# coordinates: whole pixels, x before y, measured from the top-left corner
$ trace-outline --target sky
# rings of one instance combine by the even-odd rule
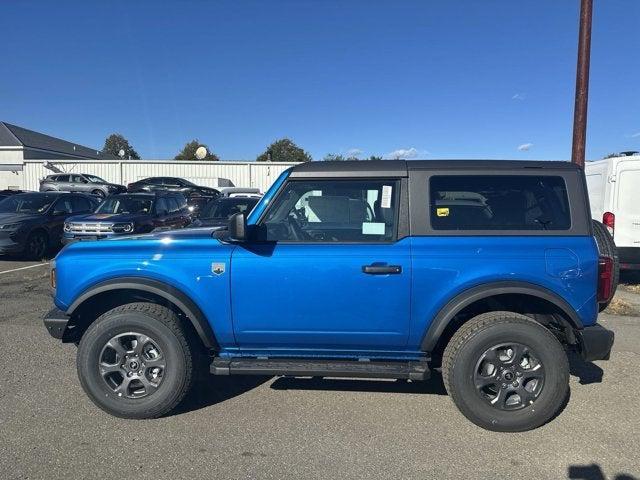
[[[224,160],[253,160],[275,139],[289,137],[318,160],[329,154],[415,158],[569,159],[571,147],[579,0],[486,0],[358,1],[354,0],[210,1],[24,1],[3,2],[0,18],[0,120],[92,147],[101,147],[108,133],[123,133],[144,159],[172,158],[187,141],[197,137]],[[587,159],[598,159],[611,152],[640,149],[640,0],[594,1],[594,11]]]

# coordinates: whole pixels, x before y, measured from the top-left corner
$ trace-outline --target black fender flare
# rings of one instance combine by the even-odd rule
[[[504,294],[523,294],[533,296],[550,302],[562,311],[570,320],[571,326],[576,329],[582,329],[583,325],[574,308],[565,300],[555,293],[541,286],[525,282],[509,281],[502,281],[476,286],[462,292],[450,300],[441,308],[428,327],[421,342],[421,350],[427,352],[432,351],[446,328],[458,312],[472,303],[492,296]]]
[[[198,335],[206,348],[215,350],[219,349],[214,333],[207,319],[198,306],[188,296],[178,289],[161,281],[142,277],[121,277],[103,281],[90,287],[77,297],[65,312],[70,316],[85,302],[96,295],[109,291],[126,289],[151,293],[159,296],[173,304],[185,314],[192,324]]]

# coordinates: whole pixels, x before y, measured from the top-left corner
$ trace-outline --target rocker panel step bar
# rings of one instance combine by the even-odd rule
[[[226,359],[217,357],[212,361],[210,368],[211,373],[215,375],[272,375],[295,376],[342,377],[379,378],[425,380],[430,377],[430,371],[426,362],[420,361],[374,361],[303,359],[262,359],[250,358]]]

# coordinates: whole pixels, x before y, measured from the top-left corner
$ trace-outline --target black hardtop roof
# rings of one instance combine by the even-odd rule
[[[291,178],[332,177],[342,177],[346,176],[359,177],[407,176],[409,170],[484,170],[488,171],[528,169],[561,170],[571,170],[580,169],[577,165],[564,161],[532,161],[510,160],[379,160],[369,161],[365,160],[359,161],[315,161],[302,163],[292,167]]]

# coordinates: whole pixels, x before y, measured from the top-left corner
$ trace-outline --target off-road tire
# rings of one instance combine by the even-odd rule
[[[76,359],[78,375],[82,386],[89,397],[99,408],[117,417],[135,419],[157,418],[170,412],[181,402],[192,386],[194,379],[194,361],[197,357],[197,348],[192,337],[181,324],[177,315],[170,309],[159,305],[141,302],[122,305],[105,313],[90,325],[80,341]],[[108,341],[115,336],[132,331],[139,332],[150,337],[156,342],[166,358],[166,372],[157,390],[144,398],[126,398],[120,397],[109,388],[100,373],[98,367],[102,350]]]
[[[612,288],[612,296],[610,300],[599,304],[599,311],[601,312],[606,309],[611,301],[619,283],[620,271],[620,262],[614,240],[604,224],[596,220],[593,220],[593,226],[594,236],[596,240],[600,254],[612,258],[614,263],[614,274]]]
[[[511,312],[498,311],[481,314],[468,321],[455,333],[445,349],[442,362],[442,372],[445,388],[462,414],[478,426],[493,431],[510,432],[527,431],[541,426],[557,415],[568,397],[569,387],[569,368],[567,356],[561,344],[551,332],[535,321],[523,315]],[[483,398],[474,383],[474,374],[483,352],[495,345],[510,342],[518,342],[528,346],[540,360],[544,367],[545,376],[541,391],[533,403],[518,410],[507,411],[498,409]]]

